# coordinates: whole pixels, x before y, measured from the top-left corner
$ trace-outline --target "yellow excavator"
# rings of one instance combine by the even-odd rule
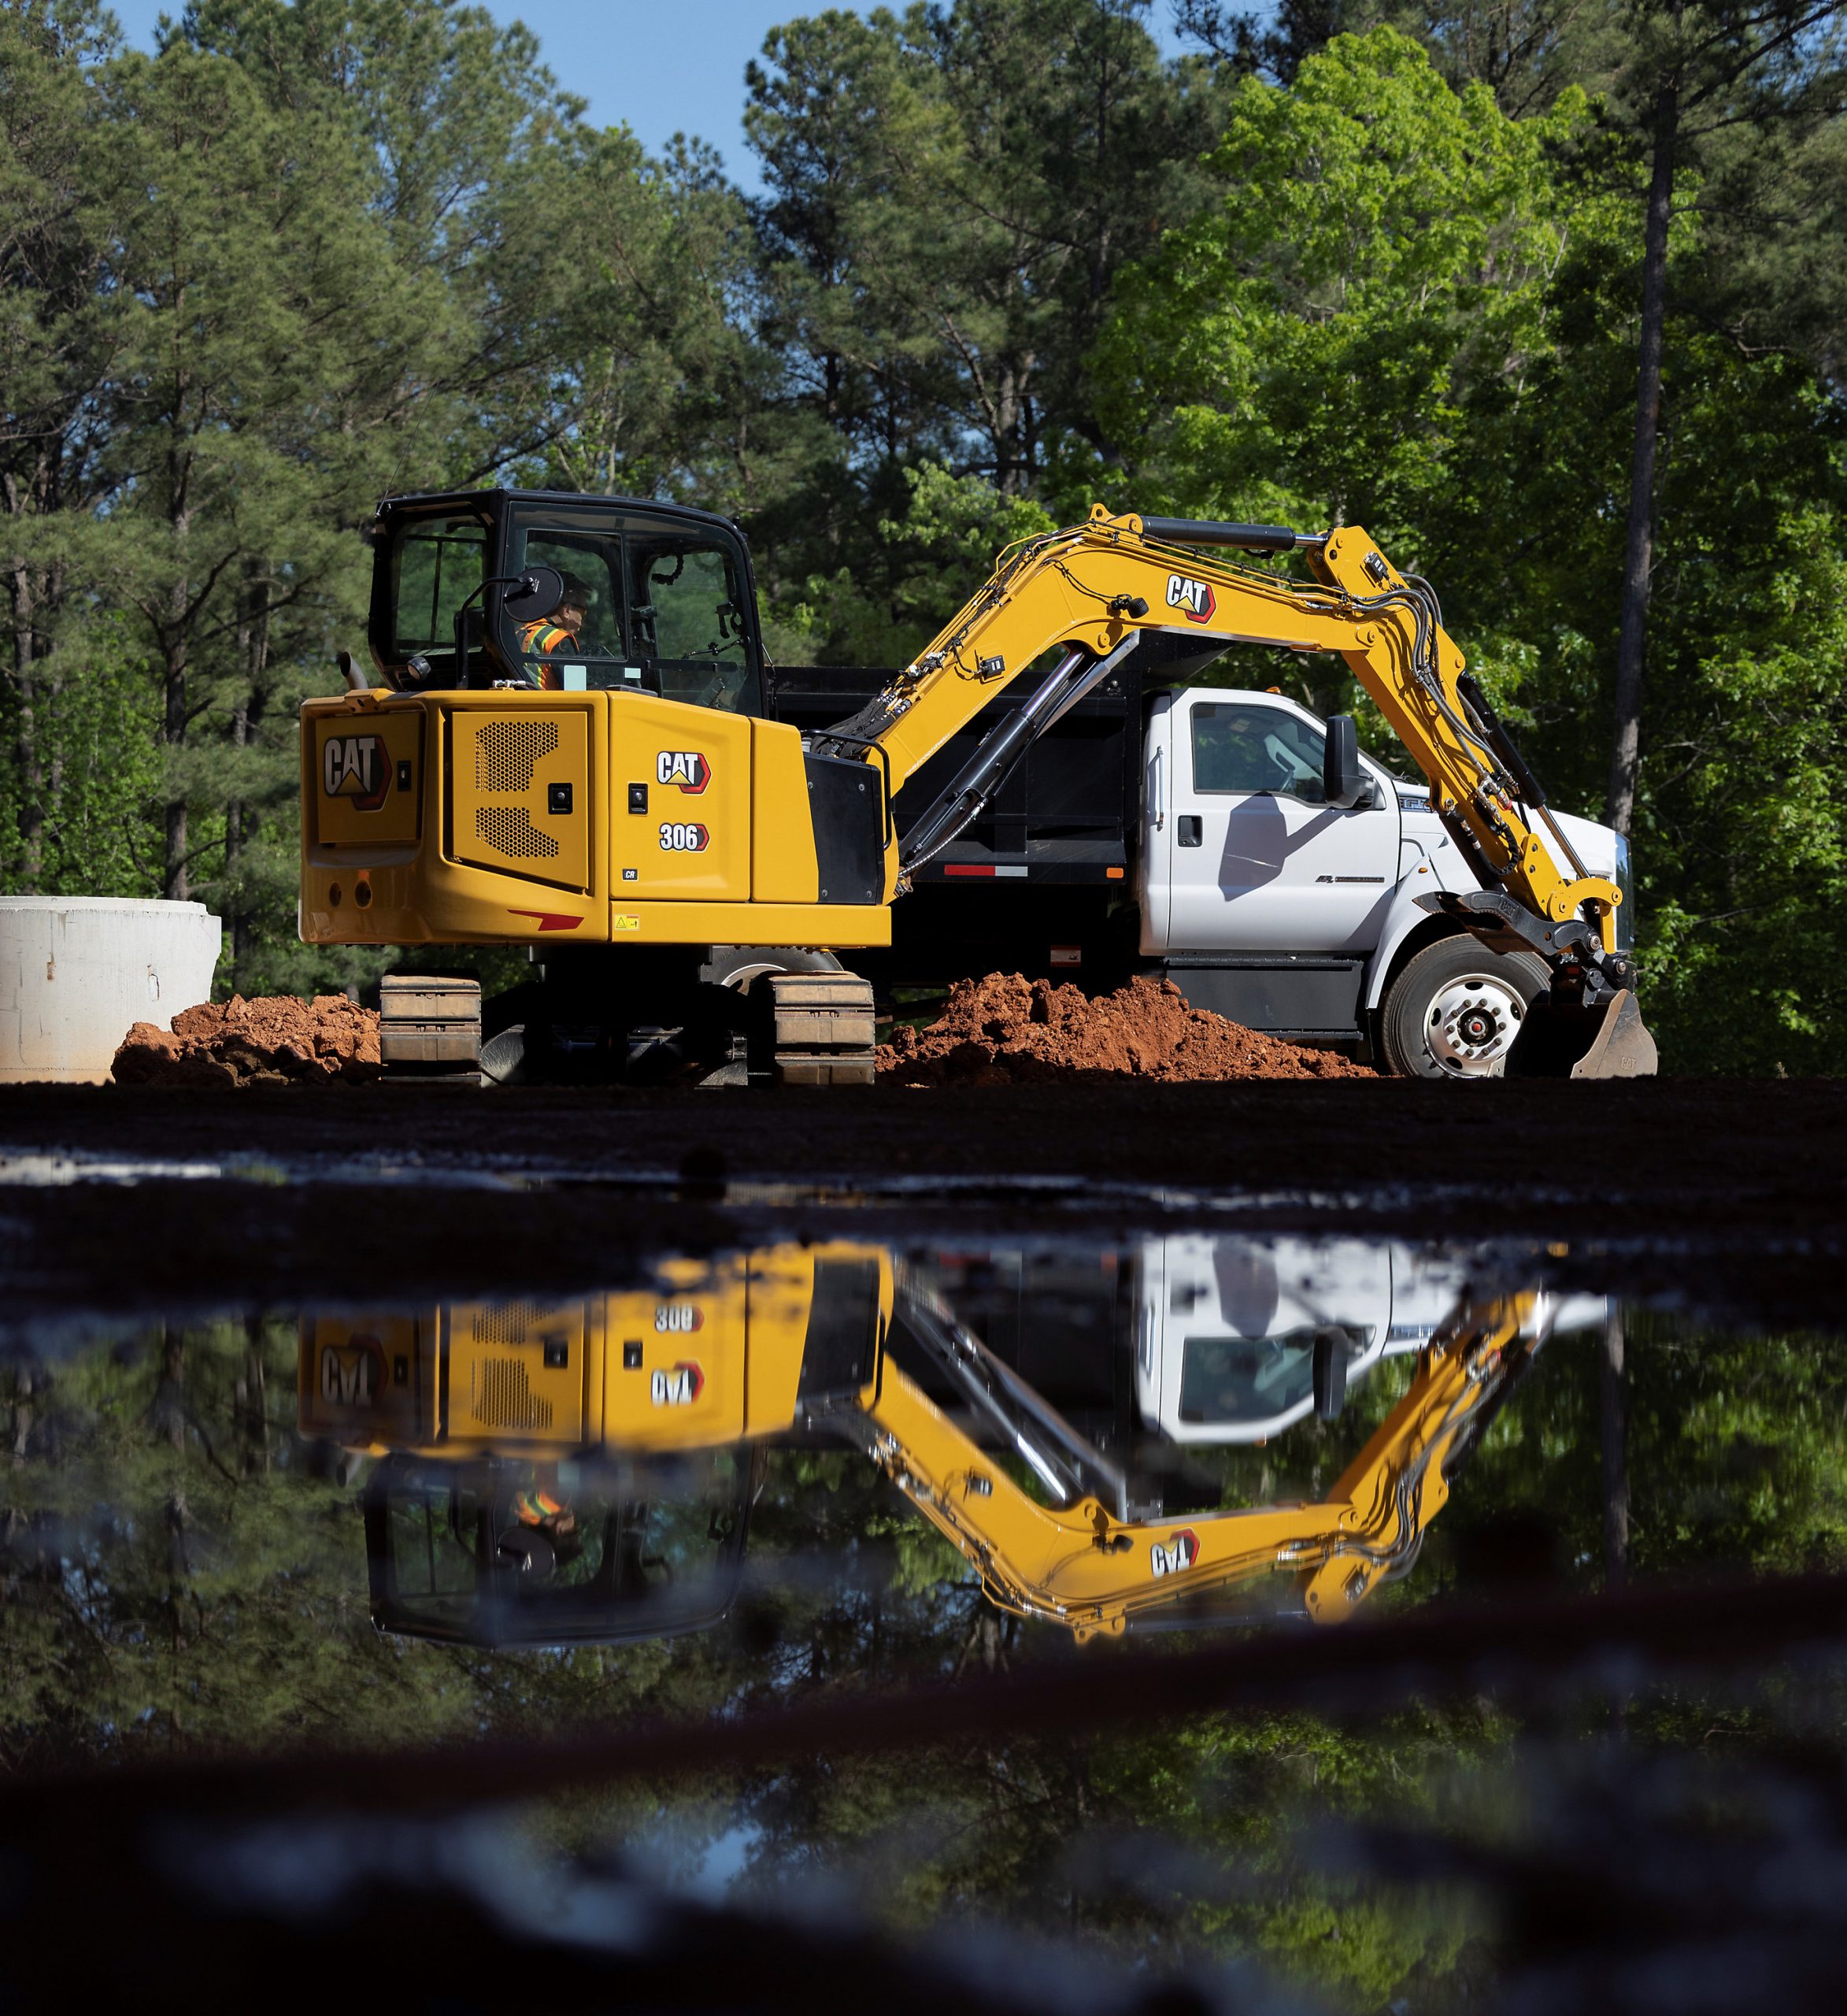
[[[766,974],[741,1032],[698,983],[713,945],[774,945],[832,952],[889,944],[893,899],[987,804],[1028,743],[1112,675],[1150,632],[1338,654],[1360,682],[1430,784],[1432,806],[1481,886],[1422,899],[1496,950],[1538,955],[1552,978],[1509,1055],[1508,1069],[1535,1075],[1627,1076],[1653,1072],[1656,1051],[1635,1006],[1632,962],[1619,947],[1617,882],[1589,871],[1446,631],[1430,584],[1397,572],[1360,526],[1308,535],[1282,527],[1109,515],[1016,544],[932,643],[853,717],[809,735],[762,717],[762,655],[748,547],[735,525],[699,511],[633,500],[497,490],[387,499],[376,520],[369,639],[379,685],[344,660],[350,691],[302,708],[301,933],[307,942],[390,947],[526,945],[543,960],[550,1064],[623,1062],[638,1030],[658,1030],[705,1062],[747,1033],[752,1075],[797,1082],[864,1082],[872,1072],[872,990],[845,972]],[[387,985],[382,1035],[388,1067],[472,1071],[479,1060],[479,990],[439,980]],[[890,809],[898,791],[1005,686],[1023,679],[1031,691],[899,838]],[[1350,717],[1329,722],[1323,782],[1328,808],[1353,807],[1367,792]],[[1306,562],[1307,582],[1266,563],[1294,554]],[[492,1054],[490,1076],[536,1059]]]
[[[1463,1299],[1420,1351],[1409,1388],[1322,1501],[1166,1517],[1136,1500],[1134,1482],[958,1321],[926,1280],[882,1246],[844,1243],[767,1247],[707,1263],[672,1262],[643,1290],[567,1302],[453,1304],[387,1318],[325,1314],[302,1322],[298,1413],[302,1432],[381,1458],[366,1492],[374,1620],[385,1630],[499,1644],[659,1636],[714,1622],[735,1596],[765,1447],[783,1438],[859,1447],[978,1572],[988,1597],[1007,1611],[1064,1624],[1079,1642],[1153,1620],[1203,1621],[1212,1599],[1279,1573],[1291,1577],[1309,1618],[1333,1624],[1414,1560],[1427,1526],[1447,1500],[1450,1472],[1545,1340],[1553,1305],[1537,1292]]]

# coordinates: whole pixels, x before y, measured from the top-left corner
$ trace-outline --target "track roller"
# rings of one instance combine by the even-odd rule
[[[874,1080],[875,1006],[872,983],[849,973],[766,974],[753,984],[750,994],[750,1067],[752,1082],[793,1085],[871,1085]]]

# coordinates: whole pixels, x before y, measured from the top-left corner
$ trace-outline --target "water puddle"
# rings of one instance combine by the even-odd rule
[[[0,1536],[0,1743],[39,1771],[364,1751],[350,1798],[400,1818],[395,1834],[305,1811],[327,1788],[278,1777],[262,1821],[189,1820],[167,1840],[177,1909],[243,1911],[276,1953],[302,1927],[346,1925],[358,1898],[416,1894],[428,1912],[513,1936],[635,1955],[646,1926],[695,1974],[709,1930],[817,1966],[839,1937],[871,1941],[897,1978],[946,1966],[943,1927],[996,1957],[1031,1951],[1040,1986],[1090,1954],[1090,2001],[1133,2005],[1136,1969],[1257,1984],[1239,2006],[1442,2007],[1519,1986],[1532,2007],[1572,2007],[1579,1947],[1542,1969],[1515,1936],[1519,1855],[1568,1866],[1571,1843],[1612,1860],[1594,1816],[1621,1787],[1633,1888],[1665,1833],[1724,1797],[1784,1854],[1835,1827],[1790,1818],[1789,1742],[1847,1751],[1832,1665],[1690,1684],[1653,1666],[1645,1633],[1523,1695],[1444,1646],[1447,1618],[1551,1618],[1562,1646],[1593,1599],[1642,1606],[1692,1586],[1833,1569],[1847,1540],[1847,1339],[1714,1327],[1674,1308],[1555,1287],[1567,1249],[1190,1225],[1104,1238],[1002,1233],[975,1214],[948,1235],[758,1238],[701,1258],[667,1251],[590,1294],[319,1301],[29,1335],[0,1368],[7,1495]],[[1658,1944],[1692,1948],[1719,1862],[1683,1877]],[[1263,1705],[1174,1707],[1209,1658]],[[520,1746],[579,1744],[580,1783]],[[463,1827],[425,1819],[433,1798],[472,1812]]]

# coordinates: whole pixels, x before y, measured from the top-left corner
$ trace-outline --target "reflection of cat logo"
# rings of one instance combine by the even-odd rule
[[[703,1312],[698,1306],[689,1303],[664,1303],[657,1306],[654,1315],[654,1329],[657,1333],[690,1333],[702,1328]]]
[[[342,1347],[327,1346],[320,1354],[320,1392],[323,1400],[337,1406],[363,1406],[372,1404],[383,1365],[382,1350],[376,1340],[368,1336],[356,1336]]]
[[[1196,1535],[1191,1529],[1184,1529],[1171,1536],[1169,1543],[1164,1547],[1157,1540],[1151,1544],[1151,1570],[1156,1578],[1189,1569],[1197,1559],[1199,1550]]]
[[[650,1377],[650,1396],[653,1405],[657,1407],[691,1405],[698,1399],[705,1382],[701,1368],[696,1362],[681,1361],[669,1369],[656,1369]]]
[[[1168,576],[1166,593],[1167,606],[1182,609],[1190,622],[1203,623],[1211,617],[1216,607],[1216,598],[1210,584],[1175,574]]]
[[[702,754],[696,751],[661,752],[657,758],[657,777],[661,785],[676,785],[684,795],[703,794],[712,775],[709,763]]]
[[[328,737],[323,744],[323,785],[327,795],[352,797],[357,810],[370,811],[383,805],[389,788],[390,773],[382,737],[368,735]]]

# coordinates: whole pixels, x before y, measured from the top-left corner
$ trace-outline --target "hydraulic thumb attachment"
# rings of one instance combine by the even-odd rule
[[[1549,924],[1501,889],[1457,893],[1442,892],[1419,899],[1421,907],[1455,918],[1492,951],[1534,952],[1546,960],[1552,973],[1551,987],[1529,1006],[1521,1031],[1507,1055],[1507,1077],[1592,1079],[1653,1076],[1658,1069],[1658,1047],[1642,1021],[1636,999],[1634,966],[1624,954],[1605,951],[1593,932],[1579,917]]]

